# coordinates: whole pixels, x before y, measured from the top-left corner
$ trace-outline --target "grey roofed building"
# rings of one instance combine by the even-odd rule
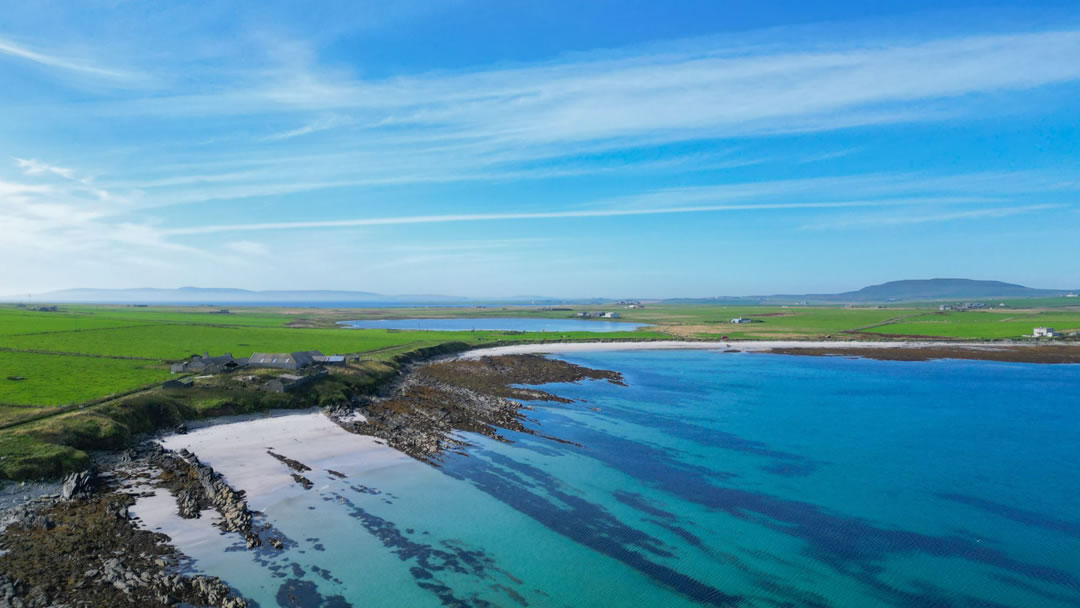
[[[195,355],[185,362],[171,366],[170,370],[174,373],[189,372],[220,373],[234,370],[244,365],[243,360],[237,360],[229,353],[214,357],[210,357],[207,352],[202,355]]]
[[[183,378],[181,379],[168,380],[162,384],[162,388],[167,389],[185,389],[193,387],[194,383],[192,378]]]
[[[316,363],[331,365],[345,365],[345,356],[341,355],[317,355],[313,357]]]
[[[205,355],[201,357],[195,357],[189,362],[188,369],[194,371],[203,371],[211,373],[218,373],[224,371],[230,371],[240,366],[240,365],[229,352],[226,354],[214,357],[209,357]]]
[[[315,361],[314,356],[310,353],[318,351],[300,351],[291,353],[253,353],[248,361],[248,365],[254,367],[266,367],[284,369],[301,369],[314,363]]]

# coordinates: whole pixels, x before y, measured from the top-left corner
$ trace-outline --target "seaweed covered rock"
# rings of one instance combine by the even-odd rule
[[[443,451],[460,447],[462,442],[454,437],[455,430],[479,433],[498,440],[506,440],[499,433],[499,429],[535,434],[521,410],[528,410],[521,401],[538,400],[566,403],[571,401],[541,390],[519,385],[590,380],[604,380],[617,384],[623,384],[622,375],[613,371],[590,369],[567,362],[533,355],[511,355],[498,357],[483,357],[474,360],[458,359],[417,366],[408,371],[385,398],[354,400],[353,408],[333,408],[325,413],[350,432],[380,437],[389,445],[422,461],[434,462]]]
[[[173,606],[184,605],[244,608],[247,604],[216,578],[200,576],[187,577],[177,573],[181,556],[167,544],[168,538],[161,534],[139,529],[127,516],[127,507],[134,501],[134,497],[106,488],[82,500],[59,501],[41,508],[32,518],[13,523],[0,536],[0,547],[5,551],[0,557],[0,608],[58,608],[62,606]],[[27,525],[36,518],[48,520],[52,525]]]

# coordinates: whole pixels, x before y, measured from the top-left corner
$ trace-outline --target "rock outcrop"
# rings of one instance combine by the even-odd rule
[[[97,476],[96,470],[92,468],[90,469],[70,474],[64,479],[61,490],[61,498],[64,500],[74,500],[87,498],[93,492]]]
[[[477,360],[451,360],[417,366],[404,375],[387,396],[380,398],[358,398],[350,407],[327,410],[326,414],[346,430],[383,439],[391,446],[425,462],[437,461],[441,452],[461,447],[462,442],[454,437],[455,430],[479,433],[498,440],[505,440],[499,433],[499,429],[535,434],[534,430],[527,426],[522,401],[540,400],[570,403],[567,399],[537,389],[525,388],[518,385],[577,381],[592,379],[622,384],[622,377],[617,372],[585,368],[568,362],[532,355],[513,355],[498,357],[484,357]]]
[[[219,525],[223,530],[240,533],[244,537],[248,548],[258,547],[262,542],[252,529],[252,514],[248,507],[244,492],[233,489],[212,467],[200,462],[196,456],[187,450],[174,453],[162,450],[153,457],[153,462],[162,470],[161,479],[176,497],[179,516],[190,519],[199,517],[202,511],[212,507],[221,515],[222,520]]]
[[[220,608],[246,608],[247,602],[234,594],[229,587],[216,578],[203,576],[185,576],[180,573],[184,558],[168,545],[165,535],[139,529],[129,517],[128,507],[134,500],[133,496],[117,491],[117,487],[107,487],[76,500],[58,500],[20,517],[5,530],[0,538],[0,608],[89,608],[101,606],[210,606]]]

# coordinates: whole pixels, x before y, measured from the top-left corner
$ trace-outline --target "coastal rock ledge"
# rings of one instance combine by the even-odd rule
[[[154,486],[175,490],[180,515],[197,516],[204,508],[213,507],[222,513],[222,528],[244,534],[250,546],[260,540],[251,530],[251,514],[241,493],[232,489],[213,470],[190,455],[169,453],[156,444],[150,444],[131,454],[121,466],[97,476],[92,470],[67,477],[59,494],[20,508],[7,518],[10,523],[0,536],[0,608],[41,608],[154,607],[200,606],[220,608],[246,608],[249,604],[216,577],[182,574],[189,561],[169,544],[168,536],[139,528],[128,513],[137,496]]]
[[[619,372],[586,368],[569,362],[536,355],[507,355],[469,359],[456,359],[419,364],[407,370],[380,398],[356,398],[350,405],[326,410],[328,416],[348,431],[385,440],[388,445],[424,462],[436,464],[444,451],[458,449],[463,445],[453,431],[475,432],[500,441],[509,441],[500,433],[500,429],[540,436],[557,441],[563,440],[539,434],[526,415],[531,408],[522,403],[529,401],[547,401],[572,405],[572,401],[539,389],[521,386],[601,380],[621,385],[625,382]]]

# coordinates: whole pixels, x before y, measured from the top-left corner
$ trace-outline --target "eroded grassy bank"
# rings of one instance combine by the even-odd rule
[[[335,406],[347,404],[357,396],[373,395],[395,379],[404,366],[413,361],[460,352],[469,346],[462,343],[447,343],[438,346],[418,349],[384,361],[361,361],[331,369],[328,374],[296,391],[280,393],[266,391],[234,374],[225,374],[190,389],[166,389],[159,387],[129,396],[23,424],[0,432],[0,479],[23,480],[54,478],[88,467],[91,462],[90,453],[99,450],[118,450],[130,446],[141,435],[178,427],[185,422],[227,415],[247,414],[276,409]]]

